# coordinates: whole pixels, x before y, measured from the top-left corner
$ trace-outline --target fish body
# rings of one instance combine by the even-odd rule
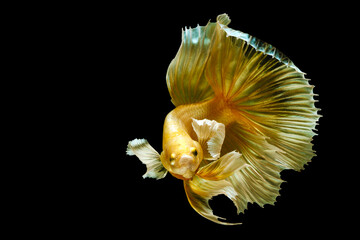
[[[200,164],[204,154],[201,145],[197,143],[198,137],[195,132],[192,124],[194,119],[204,119],[213,120],[224,125],[225,127],[236,120],[232,110],[222,98],[215,98],[204,102],[179,106],[169,113],[166,118],[164,123],[163,140],[163,149],[162,162],[165,168],[169,170],[175,177],[185,180],[193,177]],[[176,167],[179,167],[179,162],[181,158],[181,154],[192,149],[192,147],[196,149],[197,153],[192,164],[193,173],[186,178],[178,174],[173,174]],[[172,165],[166,160],[171,158],[171,154],[175,154],[175,159],[173,165]],[[188,156],[194,155],[189,153]]]
[[[262,206],[275,203],[282,181],[279,173],[285,169],[301,170],[308,161],[315,155],[311,143],[316,123],[319,118],[314,102],[313,86],[309,84],[303,73],[284,55],[272,46],[244,33],[229,28],[230,19],[226,14],[218,15],[217,22],[184,30],[182,43],[176,56],[169,66],[166,79],[170,95],[176,108],[167,115],[164,122],[163,137],[163,150],[160,155],[145,139],[136,139],[129,142],[127,150],[128,155],[135,155],[148,167],[144,176],[159,179],[165,177],[168,172],[175,177],[184,181],[184,188],[190,204],[200,215],[216,223],[231,225],[222,218],[214,215],[208,202],[214,196],[224,194],[233,201],[239,214],[245,210],[249,202]]]

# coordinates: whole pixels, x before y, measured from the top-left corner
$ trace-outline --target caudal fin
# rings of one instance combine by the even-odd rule
[[[226,100],[235,111],[238,126],[232,129],[246,129],[247,134],[263,137],[265,142],[273,156],[269,161],[285,169],[301,170],[304,164],[308,162],[314,155],[311,142],[316,124],[319,117],[314,98],[313,88],[303,74],[287,57],[272,46],[244,33],[229,28],[219,21],[216,30],[212,51],[205,70],[205,75],[214,92]],[[228,24],[227,15],[220,15],[218,19]],[[243,136],[238,136],[241,141],[246,141]],[[238,142],[238,146],[245,145]],[[238,131],[239,135],[244,134]],[[232,139],[236,142],[240,140]]]

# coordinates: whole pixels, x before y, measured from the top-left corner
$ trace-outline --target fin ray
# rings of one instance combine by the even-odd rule
[[[220,219],[225,220],[227,219],[214,215],[212,210],[209,204],[209,200],[213,197],[221,194],[225,195],[233,201],[235,201],[236,197],[236,193],[232,185],[227,181],[223,180],[215,181],[211,181],[203,179],[195,175],[192,180],[184,181],[184,186],[187,197],[190,204],[196,212],[197,212],[202,216],[216,223],[227,225],[237,225],[242,223],[231,223],[218,220]]]
[[[149,144],[147,140],[143,139],[134,139],[128,143],[127,151],[126,151],[128,155],[133,156],[131,155],[136,155],[142,163],[146,165],[147,169],[147,171],[143,176],[143,178],[149,177],[150,178],[161,179],[165,177],[167,173],[167,171],[164,167],[161,162],[159,153]]]
[[[201,120],[197,120],[193,118],[192,125],[194,131],[198,137],[198,141],[202,147],[204,154],[204,158],[207,160],[217,160],[220,156],[221,149],[225,136],[225,125],[212,120],[205,119]]]
[[[226,154],[217,160],[210,163],[202,167],[201,167],[197,173],[197,175],[204,179],[216,181],[225,179],[232,175],[235,171],[241,169],[239,168],[245,167],[246,163],[241,157],[241,156],[242,155],[235,151],[233,151]]]
[[[262,136],[255,132],[251,132],[252,129],[249,129],[237,123],[235,123],[226,129],[227,134],[223,146],[222,152],[224,153],[235,150],[240,152],[247,165],[240,169],[225,180],[229,181],[232,184],[237,193],[235,204],[238,210],[238,213],[243,212],[247,207],[247,203],[256,203],[261,206],[268,204],[273,204],[279,194],[280,186],[283,181],[280,177],[280,173],[284,168],[275,164],[276,162],[272,155],[276,150],[273,149],[271,145],[266,142],[266,137]]]
[[[208,83],[204,78],[203,74],[210,52],[213,41],[212,40],[215,27],[215,23],[209,23],[205,26],[198,26],[192,30],[191,28],[183,30],[182,37],[182,42],[177,54],[168,67],[166,78],[168,89],[174,105],[177,106],[185,104],[195,103],[205,101],[211,99],[214,95],[210,85]]]
[[[245,33],[229,28],[226,16],[220,14],[214,33],[211,56],[207,62],[204,74],[216,96],[224,99],[231,107],[232,111],[236,116],[236,123],[238,127],[226,129],[226,139],[229,130],[236,130],[236,134],[246,134],[251,139],[237,139],[243,143],[237,142],[231,143],[231,145],[244,144],[248,141],[258,139],[258,145],[264,144],[265,149],[275,150],[271,155],[270,152],[257,153],[265,160],[283,169],[293,169],[299,171],[315,155],[311,145],[312,137],[315,135],[313,131],[319,118],[318,111],[314,104],[313,86],[309,84],[309,80],[305,78],[303,73],[286,56],[271,45]],[[236,150],[242,153],[242,149],[235,146],[228,151]],[[263,136],[267,139],[262,140]],[[263,156],[260,154],[268,154]]]

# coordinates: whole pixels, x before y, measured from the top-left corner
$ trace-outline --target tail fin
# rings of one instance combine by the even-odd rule
[[[244,33],[230,29],[224,24],[218,23],[215,36],[212,51],[204,73],[216,96],[221,97],[227,101],[231,106],[236,117],[237,121],[226,129],[226,137],[223,146],[223,153],[235,150],[240,152],[252,168],[241,170],[228,179],[237,191],[239,196],[235,203],[240,213],[246,208],[247,202],[255,202],[262,206],[267,203],[272,205],[278,197],[281,181],[279,172],[284,169],[293,169],[299,171],[310,161],[315,154],[312,148],[312,138],[315,134],[313,131],[320,116],[317,113],[318,109],[314,106],[314,98],[313,88],[300,70],[284,55],[272,46]]]
[[[302,72],[286,57],[272,46],[244,33],[233,30],[218,22],[215,36],[210,58],[205,69],[205,75],[215,94],[225,99],[235,111],[238,126],[233,126],[235,130],[247,128],[248,134],[264,137],[266,144],[273,153],[272,163],[286,169],[302,170],[304,164],[314,156],[312,149],[311,140],[314,135],[313,131],[319,118],[318,109],[314,107],[313,90],[314,86],[310,85]],[[217,19],[226,19],[227,15],[221,15]]]
[[[226,129],[226,137],[223,146],[224,153],[235,150],[239,151],[256,173],[263,177],[259,180],[246,172],[252,169],[246,169],[231,176],[229,180],[238,191],[239,197],[236,204],[240,213],[246,208],[246,202],[256,202],[260,205],[273,204],[278,196],[281,182],[279,171],[286,169],[293,169],[298,171],[302,169],[306,163],[310,161],[315,154],[312,148],[312,138],[315,134],[313,131],[319,118],[314,102],[313,86],[309,84],[303,73],[283,54],[272,46],[244,33],[230,29],[227,25],[219,22],[216,28],[211,56],[205,69],[205,75],[216,95],[225,99],[233,108],[237,121]],[[220,16],[225,19],[228,16]]]

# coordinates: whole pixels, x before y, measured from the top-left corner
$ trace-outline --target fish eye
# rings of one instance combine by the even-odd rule
[[[198,154],[197,150],[195,149],[197,148],[192,147],[190,150],[191,153],[195,156],[199,155]]]
[[[170,157],[170,163],[172,166],[175,165],[175,161],[176,155],[175,153],[172,153]]]

